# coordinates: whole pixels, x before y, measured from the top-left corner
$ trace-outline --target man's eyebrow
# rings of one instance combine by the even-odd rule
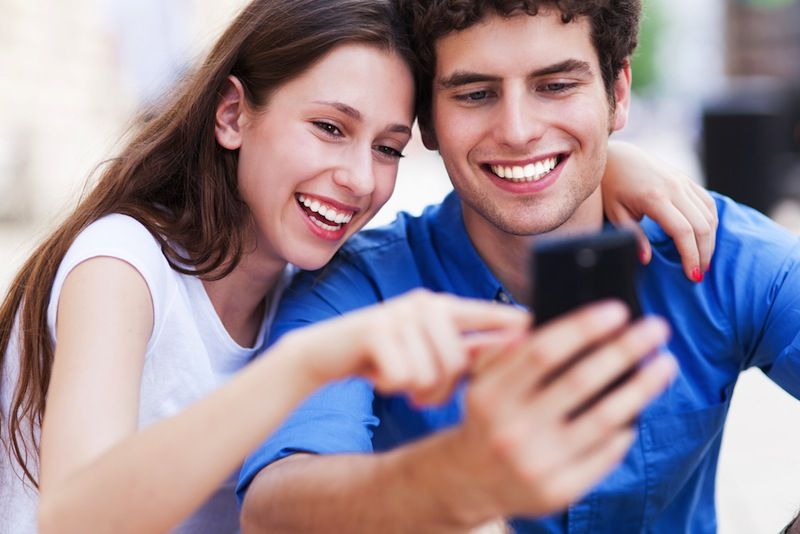
[[[593,70],[589,63],[581,60],[569,59],[564,61],[543,67],[531,72],[527,77],[534,78],[553,74],[564,73],[571,73],[579,75],[589,76],[593,74]],[[439,80],[438,85],[443,89],[450,89],[475,83],[496,82],[500,81],[502,77],[477,72],[465,71],[456,71],[448,77]]]
[[[530,74],[530,77],[539,77],[553,74],[566,73],[570,73],[579,75],[590,76],[593,74],[592,68],[588,62],[574,59],[569,59],[564,61],[541,68],[534,71]]]
[[[330,106],[357,121],[363,121],[363,116],[359,111],[351,106],[342,102],[336,101],[315,101],[314,103],[322,105]],[[410,136],[412,132],[411,128],[407,125],[399,123],[396,123],[389,125],[387,129],[392,132],[406,134]]]
[[[466,71],[457,71],[447,77],[439,80],[438,85],[444,89],[450,89],[474,83],[491,82],[500,81],[501,77]]]

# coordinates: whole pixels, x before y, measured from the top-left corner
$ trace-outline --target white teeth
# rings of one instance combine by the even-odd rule
[[[541,179],[555,168],[558,162],[557,156],[535,162],[523,166],[511,166],[491,165],[491,171],[499,177],[515,182],[524,182],[537,181]]]
[[[319,227],[328,231],[337,231],[342,227],[338,225],[336,226],[328,225],[314,218],[310,218],[312,222],[318,226]]]
[[[329,221],[336,224],[336,226],[327,225],[317,219],[311,218],[315,223],[322,228],[332,231],[339,230],[342,224],[349,223],[355,213],[338,212],[334,207],[327,205],[316,199],[309,198],[302,194],[298,194],[297,197],[300,203],[313,212],[317,213]]]
[[[524,175],[527,176],[532,176],[536,174],[536,166],[533,164],[529,164],[525,166],[524,171]]]

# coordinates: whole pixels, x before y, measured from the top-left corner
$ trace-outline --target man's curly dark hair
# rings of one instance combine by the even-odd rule
[[[641,10],[641,0],[397,0],[402,10],[409,35],[418,58],[419,64],[417,95],[417,110],[420,123],[423,128],[429,127],[433,80],[436,66],[435,45],[438,40],[452,32],[468,29],[488,15],[496,14],[508,17],[522,13],[535,16],[540,10],[558,10],[565,25],[579,17],[585,17],[589,20],[593,45],[598,53],[600,68],[609,102],[614,103],[613,85],[625,63],[636,47]]]

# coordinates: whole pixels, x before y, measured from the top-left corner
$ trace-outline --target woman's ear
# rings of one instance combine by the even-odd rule
[[[215,114],[215,136],[218,144],[227,149],[234,150],[240,148],[242,141],[241,131],[244,115],[244,91],[241,83],[235,76],[228,76],[220,95]]]

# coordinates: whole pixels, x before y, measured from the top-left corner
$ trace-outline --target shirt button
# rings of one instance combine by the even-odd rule
[[[497,300],[508,305],[511,301],[510,297],[502,290],[498,292]]]

